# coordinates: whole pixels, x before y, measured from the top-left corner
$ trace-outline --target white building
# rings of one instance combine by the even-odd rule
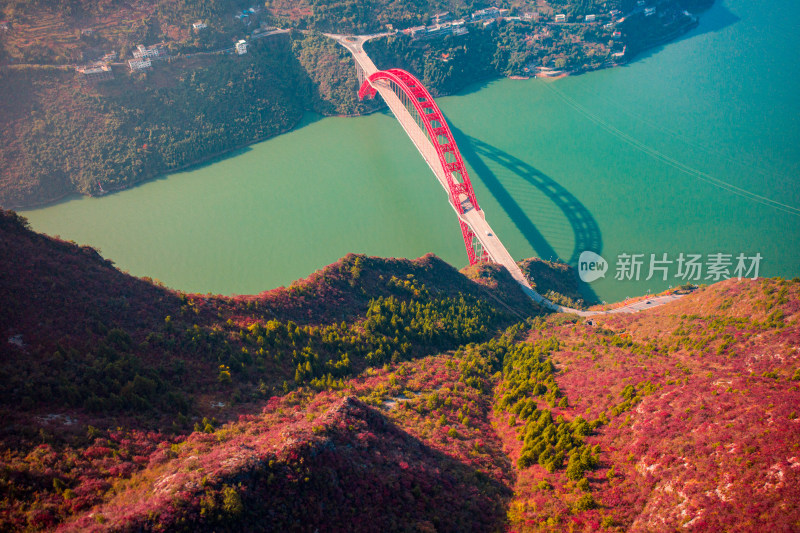
[[[555,17],[555,22],[565,22],[566,18],[565,14],[556,14]]]
[[[452,35],[457,36],[463,35],[468,33],[468,30],[463,20],[459,20],[452,23]]]
[[[144,70],[151,67],[152,63],[150,58],[141,58],[137,59],[128,60],[128,64],[131,71],[139,71]]]
[[[133,57],[136,59],[151,58],[155,58],[159,57],[161,53],[160,49],[158,45],[154,45],[150,47],[146,47],[140,44],[141,45],[137,45],[137,49],[132,52]]]
[[[497,19],[500,15],[500,10],[496,7],[493,6],[491,7],[479,10],[471,14],[472,21],[477,21],[487,19]]]
[[[411,39],[418,38],[427,31],[425,26],[416,26],[402,31],[406,34],[409,35],[413,38]]]
[[[595,22],[596,20],[596,15],[594,14],[590,14],[585,16],[585,22]]]
[[[240,40],[236,43],[235,47],[236,53],[239,55],[243,55],[247,53],[247,41],[245,40]]]
[[[438,38],[450,35],[458,36],[468,33],[464,20],[462,19],[455,21],[426,27],[422,26],[403,31],[411,36],[413,40],[425,40]]]
[[[433,23],[437,25],[451,20],[452,18],[450,12],[442,12],[435,14],[433,17]]]
[[[644,14],[646,16],[651,16],[655,14],[656,12],[656,7],[647,7],[646,9],[645,7]]]
[[[192,25],[194,31],[197,32],[203,29],[207,28],[207,24],[203,23],[202,21],[198,21]]]
[[[81,79],[87,81],[99,81],[111,79],[114,79],[112,69],[108,65],[102,64],[93,64],[76,67],[76,71]]]

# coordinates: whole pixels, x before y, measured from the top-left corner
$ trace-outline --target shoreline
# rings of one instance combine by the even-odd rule
[[[274,134],[258,138],[248,142],[239,144],[230,148],[204,156],[196,160],[174,168],[166,169],[157,174],[144,177],[125,186],[107,189],[101,194],[82,193],[77,191],[68,192],[55,198],[36,203],[4,206],[0,205],[0,209],[22,211],[46,208],[61,202],[73,195],[80,197],[95,198],[101,198],[115,193],[124,191],[173,173],[181,172],[206,163],[210,160],[221,157],[246,147],[268,140],[295,130],[305,116],[305,112],[293,125]],[[326,118],[337,115],[321,115]]]
[[[254,144],[268,140],[295,130],[307,113],[315,111],[306,110],[304,114],[291,126],[271,135],[260,137],[244,143],[202,157],[189,163],[173,168],[165,169],[156,174],[147,176],[120,187],[110,188],[103,194],[82,193],[77,191],[68,192],[54,198],[30,203],[12,204],[6,206],[0,205],[2,209],[9,210],[22,211],[46,208],[61,202],[73,195],[84,197],[99,198],[135,187],[169,174],[183,171]],[[532,76],[516,75],[491,77],[480,80],[475,80],[454,93],[440,93],[437,98],[459,94],[475,84],[488,81],[493,81],[504,78],[509,80],[522,81],[534,79],[555,80],[588,72],[619,67],[628,64],[637,56],[643,52],[664,45],[697,27],[699,17],[694,23],[658,40],[654,41],[621,62],[612,62],[595,69],[581,69],[569,71],[557,70],[541,67],[544,71],[534,72]],[[346,118],[354,118],[371,115],[384,109],[386,105],[382,105],[365,113],[347,114],[334,114],[316,113],[325,118],[337,117]],[[549,76],[550,71],[555,74]]]
[[[294,131],[308,113],[314,113],[324,118],[354,118],[371,115],[382,110],[386,106],[381,106],[367,112],[359,114],[325,114],[310,110],[306,110],[300,118],[291,126],[271,135],[263,136],[247,142],[239,144],[227,149],[204,156],[196,160],[174,168],[166,169],[154,175],[147,176],[121,187],[109,188],[102,194],[83,193],[76,191],[67,192],[55,198],[33,203],[29,203],[4,206],[0,204],[0,209],[9,210],[20,212],[50,207],[67,199],[71,196],[93,198],[101,198],[116,193],[131,189],[170,174],[185,171],[214,159],[258,143],[263,142]]]

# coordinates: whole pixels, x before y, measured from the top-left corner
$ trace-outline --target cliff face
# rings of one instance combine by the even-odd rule
[[[614,528],[633,531],[757,529],[765,522],[782,531],[797,525],[799,418],[800,283],[781,280],[729,281],[707,287],[672,303],[639,314],[594,317],[591,324],[567,315],[540,315],[502,272],[490,266],[466,271],[478,284],[431,255],[412,261],[350,256],[289,287],[237,299],[182,294],[121,273],[92,249],[34,234],[17,215],[4,211],[0,217],[0,330],[3,334],[0,364],[0,529],[131,530],[317,529],[486,531]]]

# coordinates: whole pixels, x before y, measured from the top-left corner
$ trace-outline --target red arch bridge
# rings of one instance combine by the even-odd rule
[[[521,270],[487,222],[484,213],[480,208],[459,150],[443,114],[431,95],[418,79],[406,71],[399,69],[378,70],[363,49],[363,42],[382,35],[350,36],[334,35],[330,36],[350,51],[355,60],[360,85],[359,98],[371,97],[380,94],[447,193],[450,204],[458,218],[470,264],[482,261],[490,261],[503,266],[533,300],[553,310],[575,312],[581,314],[593,314],[556,305],[535,292]]]
[[[364,80],[359,91],[359,98],[375,97],[381,82],[394,93],[409,115],[414,121],[417,128],[406,129],[429,164],[436,167],[434,171],[448,194],[450,203],[457,213],[470,265],[490,259],[488,251],[484,247],[474,228],[464,219],[464,215],[473,210],[482,214],[463,161],[456,143],[441,111],[428,91],[412,74],[400,69],[391,69],[383,71],[377,71]],[[491,231],[485,230],[487,238],[492,235]]]
[[[355,54],[361,83],[359,98],[371,97],[380,94],[429,166],[448,195],[449,203],[457,215],[470,264],[486,261],[495,262],[505,267],[516,281],[537,301],[550,303],[532,290],[529,282],[488,223],[476,197],[465,165],[455,140],[443,114],[430,93],[416,77],[402,69],[377,70],[368,58],[364,59]]]

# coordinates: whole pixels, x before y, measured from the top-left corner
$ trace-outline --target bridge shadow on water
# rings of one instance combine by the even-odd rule
[[[450,127],[463,158],[474,170],[540,258],[557,258],[558,254],[548,242],[525,211],[483,160],[487,159],[500,165],[536,188],[558,207],[566,217],[574,233],[574,247],[571,255],[566,262],[575,267],[581,252],[588,250],[601,254],[603,242],[599,226],[590,211],[569,191],[554,180],[527,163],[497,148],[465,134],[450,124]],[[579,286],[586,302],[599,302],[599,299],[589,285],[579,281]]]

